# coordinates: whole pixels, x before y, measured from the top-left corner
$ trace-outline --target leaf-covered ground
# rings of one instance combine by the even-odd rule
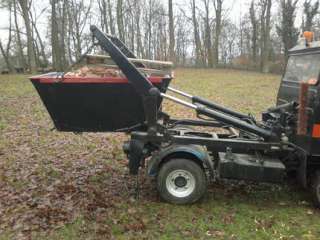
[[[200,202],[191,206],[177,206],[164,203],[158,197],[153,180],[140,174],[141,189],[138,200],[135,196],[135,179],[127,174],[127,160],[122,151],[122,142],[128,137],[121,134],[76,134],[51,131],[53,125],[35,90],[25,76],[5,75],[0,77],[0,239],[320,239],[320,213],[311,206],[308,195],[295,187],[267,185],[257,185],[238,183],[211,184],[205,198]],[[274,104],[280,76],[227,70],[178,69],[173,85],[196,95],[203,96],[235,109],[256,114]],[[166,102],[164,108],[174,116],[193,117],[185,108]]]

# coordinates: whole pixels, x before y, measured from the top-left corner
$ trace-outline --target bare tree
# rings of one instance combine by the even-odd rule
[[[109,21],[107,16],[108,14],[108,6],[106,0],[98,0],[97,2],[99,7],[100,15],[100,21],[101,27],[104,32],[109,33]]]
[[[22,67],[23,69],[27,68],[27,64],[26,61],[23,51],[23,47],[20,30],[19,30],[20,28],[18,22],[18,10],[17,1],[15,0],[13,2],[13,11],[14,19],[15,31],[15,35],[17,47],[18,54],[19,66],[17,67]]]
[[[157,26],[154,28],[152,28],[152,36],[153,54],[153,58],[161,60],[167,60],[170,58],[169,47],[169,41],[168,26],[167,11],[163,5],[158,3],[153,4],[155,8],[154,11],[155,9],[154,15],[155,13],[154,23]]]
[[[9,18],[9,25],[8,34],[8,38],[7,42],[6,47],[4,47],[0,39],[0,50],[3,57],[5,61],[6,65],[7,68],[10,73],[11,71],[12,73],[13,69],[10,57],[10,51],[12,40],[12,24],[11,17],[12,3],[10,2],[9,1],[7,7],[10,13]]]
[[[69,32],[71,36],[75,52],[75,59],[79,59],[81,55],[83,46],[83,38],[85,27],[87,26],[87,22],[89,17],[92,4],[92,1],[90,0],[87,6],[84,0],[78,1],[80,0],[69,0],[68,3],[67,7],[68,11],[67,10],[69,25]]]
[[[303,31],[312,31],[312,28],[314,24],[314,19],[315,17],[318,13],[319,5],[319,1],[316,1],[313,5],[311,1],[312,0],[306,0],[304,3],[304,8],[303,10],[305,18],[304,21]]]
[[[37,24],[38,19],[47,9],[47,7],[43,8],[38,16],[33,17],[33,15],[31,11],[30,14],[30,19],[32,26],[33,29],[35,33],[36,37],[34,40],[35,45],[38,46],[37,42],[39,43],[39,47],[36,48],[41,48],[39,49],[39,53],[37,56],[38,61],[36,62],[40,63],[38,65],[42,67],[48,67],[49,63],[46,56],[44,43],[42,39],[41,35],[38,29]],[[40,54],[42,59],[40,61]],[[34,11],[35,13],[35,10]]]
[[[67,1],[65,0],[50,0],[51,8],[51,36],[52,54],[52,58],[53,68],[57,70],[58,71],[63,71],[67,66],[66,58],[65,53],[65,29],[66,25],[65,22],[67,6]]]
[[[275,1],[269,0],[251,0],[251,5],[244,13],[240,12],[240,22],[236,24],[228,15],[225,6],[226,0],[186,0],[190,5],[186,6],[182,3],[171,0],[164,1],[154,0],[49,0],[49,5],[40,5],[31,0],[0,0],[0,3],[12,3],[11,11],[12,21],[9,31],[10,41],[4,38],[0,44],[0,54],[7,66],[7,58],[13,64],[35,70],[37,66],[43,66],[52,65],[55,70],[62,71],[70,64],[77,60],[88,46],[91,41],[89,24],[99,24],[104,32],[117,36],[128,45],[137,57],[166,60],[173,60],[177,65],[193,64],[197,66],[219,67],[219,60],[226,66],[240,63],[249,67],[259,62],[262,72],[268,72],[271,60],[283,59],[277,53],[284,50],[284,55],[296,43],[297,31],[294,24],[296,4],[298,0],[279,0],[280,6],[279,14],[280,18],[272,18],[271,4]],[[315,0],[304,0],[304,17],[303,28],[311,29],[317,18],[319,3]],[[48,6],[51,11],[45,11]],[[47,23],[47,28],[42,26]],[[43,13],[48,14],[45,18]]]
[[[205,10],[204,25],[205,23],[204,31],[205,29],[204,36],[204,40],[206,48],[206,57],[207,63],[209,67],[213,67],[214,64],[213,59],[212,43],[211,39],[211,35],[210,16],[210,4],[209,6],[210,1],[208,0],[203,0]]]
[[[177,24],[176,29],[177,27],[176,40],[176,64],[183,66],[187,64],[186,62],[187,54],[187,50],[190,43],[191,42],[193,42],[190,39],[190,35],[188,30],[190,26],[186,26],[187,21],[186,23],[184,16],[180,14],[180,15],[177,16]]]
[[[118,32],[120,40],[125,41],[125,37],[124,24],[123,20],[124,16],[123,15],[124,9],[123,0],[117,0],[117,20]]]
[[[269,59],[270,43],[271,20],[271,11],[272,1],[270,0],[260,0],[261,13],[260,17],[261,31],[261,39],[260,43],[261,51],[261,70],[264,74],[265,73],[269,72],[269,68],[268,63]]]
[[[135,35],[136,43],[136,50],[137,56],[144,57],[145,55],[144,46],[143,48],[142,39],[142,34],[140,24],[141,26],[141,14],[142,10],[140,6],[142,5],[142,1],[140,0],[135,0],[133,5],[133,9],[135,17],[135,29],[136,37]]]
[[[222,28],[222,16],[223,4],[224,0],[213,0],[213,3],[215,11],[215,27],[214,46],[214,65],[217,66],[219,62],[219,46],[220,36]]]
[[[281,37],[284,49],[285,58],[287,59],[288,55],[288,50],[294,46],[295,45],[296,45],[298,39],[299,33],[298,29],[294,26],[295,18],[295,14],[298,1],[299,0],[281,0],[280,4],[281,8],[281,20],[280,25],[277,26],[277,31],[279,36]]]
[[[115,34],[115,30],[114,19],[113,13],[112,11],[113,5],[112,5],[110,0],[107,0],[108,6],[108,13],[109,19],[110,31],[113,36]]]
[[[144,18],[143,20],[145,24],[144,29],[145,30],[144,35],[144,43],[146,50],[146,57],[149,58],[154,58],[155,54],[154,49],[155,49],[154,42],[156,35],[154,35],[155,24],[157,21],[156,16],[157,18],[159,14],[158,12],[160,3],[155,0],[148,0],[145,10]]]
[[[199,30],[199,26],[196,13],[196,7],[195,0],[192,0],[191,3],[192,16],[193,28],[194,37],[195,49],[196,66],[200,66],[201,64],[201,51],[202,53],[201,46],[202,45],[201,43]]]
[[[221,58],[224,65],[224,67],[231,66],[233,58],[236,56],[237,52],[236,44],[239,40],[237,37],[238,33],[239,35],[239,30],[237,26],[230,21],[225,21],[221,34],[221,40],[222,40],[219,48],[222,54]]]
[[[252,61],[255,63],[257,59],[257,50],[258,32],[258,20],[256,16],[256,11],[255,4],[254,0],[251,3],[249,13],[250,11],[250,21],[252,29],[252,35],[251,39],[252,45]]]
[[[27,44],[28,58],[29,68],[31,72],[36,72],[37,68],[36,63],[36,58],[34,48],[32,27],[30,17],[30,10],[32,2],[31,0],[18,0],[22,12],[22,16],[24,20],[26,30],[27,38]]]
[[[169,18],[169,50],[170,60],[174,62],[175,62],[175,42],[174,25],[173,8],[172,4],[172,0],[168,0]]]

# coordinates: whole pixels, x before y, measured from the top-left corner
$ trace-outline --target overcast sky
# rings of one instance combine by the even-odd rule
[[[239,24],[240,16],[246,14],[249,10],[251,0],[225,0],[225,8],[228,9],[229,17],[233,23]],[[2,21],[0,21],[0,29],[8,27],[9,19],[8,13],[4,10],[0,10],[0,14]],[[189,6],[190,0],[173,0],[175,9],[182,8],[188,8]],[[299,26],[301,23],[302,7],[304,0],[300,0],[300,1],[297,13],[296,25]],[[273,5],[272,12],[275,14],[278,10],[278,4],[279,0],[273,0]],[[0,37],[3,41],[8,37],[6,31],[0,30]],[[48,1],[34,0],[38,4],[39,2],[39,9],[43,8]],[[197,4],[200,8],[203,4],[202,0],[196,0]],[[42,21],[44,26],[46,19],[45,14]],[[167,2],[167,0],[163,0],[161,1]],[[43,29],[44,32],[47,29]],[[39,26],[42,23],[40,22]],[[213,13],[213,8],[212,11]]]

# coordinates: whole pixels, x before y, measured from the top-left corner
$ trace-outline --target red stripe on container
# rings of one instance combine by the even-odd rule
[[[128,82],[127,78],[121,77],[70,77],[64,77],[62,78],[54,76],[53,77],[45,76],[37,76],[29,78],[32,80],[38,81],[41,83],[49,83],[47,84],[54,83],[58,83],[56,82],[63,83],[128,83]],[[160,83],[162,82],[164,78],[160,77],[151,77],[147,79],[152,83]]]

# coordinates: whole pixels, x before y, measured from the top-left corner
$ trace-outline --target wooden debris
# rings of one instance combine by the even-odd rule
[[[150,60],[144,59],[128,58],[129,61],[134,64],[140,66],[138,67],[144,66],[145,68],[161,70],[168,69],[172,70],[173,66],[173,62],[163,61]],[[107,55],[88,55],[86,56],[87,64],[93,64],[104,63],[110,65],[115,64],[111,57]]]
[[[119,77],[123,76],[120,70],[112,69],[106,68],[108,67],[94,66],[85,66],[75,71],[66,73],[65,76],[70,77]]]
[[[86,60],[87,64],[104,64],[105,62],[105,58],[106,60],[105,56],[101,55],[86,55]]]
[[[66,73],[65,76],[74,77],[124,77],[124,75],[119,68],[111,58],[110,56],[104,55],[87,55],[86,58],[86,65],[85,65],[74,71]],[[132,62],[141,73],[148,77],[152,76],[163,77],[172,77],[172,70],[173,64],[170,62],[157,61],[141,59],[135,59],[129,58],[129,61]]]

